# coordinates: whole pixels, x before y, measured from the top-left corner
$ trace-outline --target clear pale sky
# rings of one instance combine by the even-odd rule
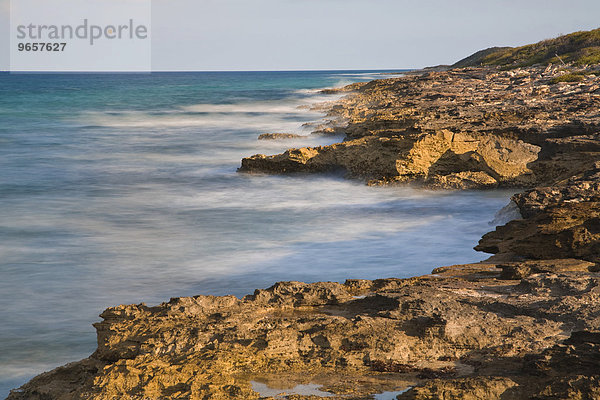
[[[413,68],[454,62],[480,49],[498,45],[521,45],[579,30],[587,30],[600,27],[600,0],[413,0],[153,0],[152,59],[154,70],[287,70],[310,69],[374,69]],[[9,0],[0,0],[0,70],[8,69]]]

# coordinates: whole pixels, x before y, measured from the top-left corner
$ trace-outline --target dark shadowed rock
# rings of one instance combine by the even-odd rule
[[[518,280],[526,278],[533,274],[548,273],[553,274],[567,272],[588,272],[595,269],[593,268],[597,265],[594,263],[580,260],[570,259],[563,260],[546,260],[532,261],[516,262],[498,265],[502,270],[500,277],[501,279]]]
[[[263,134],[259,135],[258,140],[279,140],[292,139],[305,138],[305,136],[297,134],[285,133],[265,133],[267,134]]]

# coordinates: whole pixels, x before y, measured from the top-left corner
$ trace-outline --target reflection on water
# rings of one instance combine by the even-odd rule
[[[239,377],[244,380],[249,379],[253,390],[263,397],[283,398],[292,395],[298,395],[324,397],[355,398],[370,396],[376,400],[395,400],[398,395],[407,391],[415,384],[414,376],[410,374],[397,374],[391,373],[372,375],[368,373],[354,374],[327,373],[315,374],[282,372],[281,373],[250,377]]]
[[[256,141],[257,134],[278,130],[306,133],[301,124],[315,119],[315,113],[295,107],[315,101],[313,88],[335,84],[341,78],[334,73],[299,73],[274,75],[258,73],[245,75],[157,74],[142,76],[55,76],[43,80],[38,76],[1,76],[3,94],[0,98],[0,274],[0,397],[36,373],[88,355],[95,349],[95,333],[91,325],[105,307],[123,303],[158,303],[171,297],[204,294],[241,296],[279,280],[342,281],[347,278],[403,277],[427,273],[435,266],[482,260],[485,256],[471,250],[499,209],[508,203],[509,192],[432,192],[396,187],[373,188],[335,176],[271,176],[236,174],[241,158],[250,154],[279,152],[290,146],[326,144],[340,139],[312,137],[295,141]],[[65,95],[65,86],[79,89]]]
[[[399,391],[393,391],[376,394],[374,396],[374,400],[396,400],[399,395],[408,391],[411,388],[409,388]]]
[[[266,384],[254,381],[251,381],[252,389],[258,393],[259,393],[261,397],[280,397],[283,395],[298,395],[309,396],[330,397],[334,396],[332,394],[319,390],[323,385],[313,384],[301,384],[289,389],[276,389],[268,387]]]

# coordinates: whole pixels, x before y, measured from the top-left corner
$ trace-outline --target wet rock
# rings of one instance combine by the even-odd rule
[[[305,136],[297,134],[285,133],[265,133],[267,134],[263,134],[259,135],[258,140],[277,140],[292,139],[305,138]]]
[[[440,398],[447,400],[478,400],[482,399],[491,400],[518,400],[523,399],[518,391],[514,389],[519,385],[513,379],[504,377],[476,377],[457,380],[437,380],[428,382],[422,386],[418,386],[399,396],[398,399],[407,400],[426,400]]]

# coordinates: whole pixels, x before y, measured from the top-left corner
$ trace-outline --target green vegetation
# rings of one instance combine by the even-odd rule
[[[600,63],[600,29],[577,32],[525,46],[513,48],[493,48],[481,51],[456,63],[452,67],[461,67],[485,65],[490,66],[499,66],[512,68],[523,67],[539,64],[555,64],[570,63],[576,65],[596,64]]]
[[[584,78],[583,74],[577,73],[567,73],[567,74],[554,77],[550,81],[551,84],[554,84],[562,82],[578,82],[583,80]]]

